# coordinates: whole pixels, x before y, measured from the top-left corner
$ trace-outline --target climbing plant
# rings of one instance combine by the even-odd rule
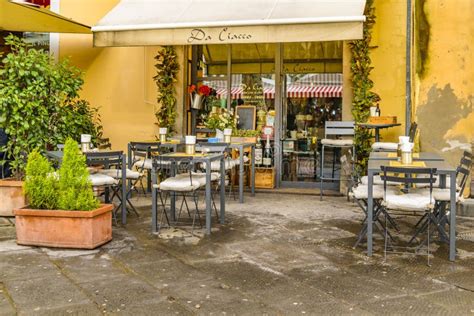
[[[370,74],[373,68],[370,56],[370,51],[376,47],[371,46],[372,32],[376,18],[374,4],[374,0],[367,0],[364,15],[367,17],[363,27],[363,38],[359,40],[350,41],[349,44],[352,53],[351,60],[352,86],[353,90],[352,113],[356,123],[362,122],[366,122],[370,115],[370,107],[375,106],[380,102],[380,96],[372,91],[373,86],[373,82],[370,78]],[[364,128],[360,128],[356,126],[355,137],[355,144],[357,156],[356,166],[357,170],[360,174],[365,174],[367,167],[368,158],[371,150],[371,134],[369,130]]]
[[[177,113],[176,110],[176,101],[174,83],[178,80],[176,79],[179,69],[179,64],[177,60],[177,56],[175,50],[172,46],[166,46],[162,49],[161,49],[155,57],[156,62],[155,67],[157,71],[157,75],[153,79],[155,80],[158,90],[157,102],[160,107],[155,113],[157,123],[159,127],[166,127],[170,133],[174,132]]]

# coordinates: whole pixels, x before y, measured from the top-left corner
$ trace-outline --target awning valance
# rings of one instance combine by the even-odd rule
[[[91,33],[90,27],[86,25],[79,23],[44,8],[38,8],[30,5],[7,0],[0,0],[0,30],[24,32],[61,33]]]
[[[341,98],[343,89],[342,85],[320,85],[316,86],[287,86],[287,98],[323,98],[327,97],[336,98]],[[243,98],[244,96],[242,88],[238,87],[233,87],[231,90],[231,98],[236,99]],[[264,99],[275,99],[275,91],[274,87],[266,87],[263,91]],[[221,88],[216,91],[218,98],[227,98],[227,88]]]
[[[93,28],[95,46],[128,46],[212,44],[248,43],[305,42],[316,41],[349,40],[362,38],[362,24],[365,19],[364,14],[365,0],[123,0],[113,9]]]

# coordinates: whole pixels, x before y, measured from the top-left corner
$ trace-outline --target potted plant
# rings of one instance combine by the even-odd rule
[[[112,204],[101,205],[94,195],[85,161],[85,157],[80,151],[75,141],[68,139],[65,144],[63,160],[59,171],[55,172],[50,163],[37,149],[31,152],[28,157],[24,189],[25,194],[29,202],[29,207],[14,210],[16,222],[17,243],[21,245],[27,245],[69,248],[93,249],[112,240]]]
[[[6,141],[0,144],[0,169],[4,169],[8,162],[12,174],[10,179],[0,179],[0,216],[13,216],[13,209],[23,207],[26,203],[22,190],[25,167],[28,155],[33,149],[38,148],[42,151],[55,148],[57,144],[63,144],[68,136],[79,140],[81,134],[93,134],[93,142],[97,142],[102,131],[97,110],[91,107],[88,102],[79,98],[79,91],[83,83],[82,74],[78,68],[71,66],[67,60],[55,62],[49,53],[42,50],[37,50],[20,38],[10,35],[5,38],[5,45],[10,48],[10,53],[4,56],[0,70],[0,127],[5,133],[7,137]]]
[[[261,131],[257,130],[244,130],[234,129],[232,135],[232,140],[233,142],[244,143],[256,143],[257,141],[257,137],[261,135]]]

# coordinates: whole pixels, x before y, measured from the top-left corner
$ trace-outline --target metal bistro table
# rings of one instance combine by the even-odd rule
[[[219,153],[199,154],[190,155],[180,152],[162,154],[155,158],[164,161],[171,161],[171,176],[175,176],[179,162],[188,162],[193,164],[200,163],[206,163],[206,185],[205,189],[206,205],[206,234],[211,234],[211,214],[212,208],[211,193],[211,163],[214,161],[220,161],[221,170],[220,171],[221,176],[220,183],[220,223],[224,225],[225,219],[225,172],[224,155]],[[152,232],[157,232],[157,209],[156,205],[152,205]],[[175,220],[176,204],[176,195],[171,193],[171,218]],[[154,181],[156,185],[156,177],[153,177]],[[158,170],[153,170],[154,174]]]
[[[122,172],[121,187],[122,199],[123,199],[121,207],[121,220],[123,225],[127,224],[126,223],[127,218],[126,202],[124,197],[126,197],[127,193],[126,169],[126,155],[122,153],[122,164],[121,168]],[[63,158],[64,152],[62,151],[47,151],[46,154],[49,158],[54,160],[61,164]],[[108,151],[100,151],[100,153],[106,153],[110,151]],[[112,151],[115,152],[117,151]]]
[[[369,123],[358,123],[357,125],[364,128],[373,129],[375,130],[375,142],[379,142],[380,140],[380,129],[390,128],[391,127],[399,126],[402,124],[398,123],[379,124]]]
[[[449,260],[455,261],[456,247],[455,245],[456,239],[455,231],[456,233],[456,169],[445,162],[440,160],[423,160],[426,168],[436,168],[437,172],[440,176],[440,187],[446,187],[446,176],[449,175],[450,183],[450,215],[449,238]],[[368,215],[367,222],[368,220],[367,241],[367,252],[368,256],[372,256],[373,250],[373,205],[374,207],[373,198],[373,177],[381,172],[381,166],[390,166],[390,162],[395,159],[378,160],[374,159],[369,159],[368,166]],[[426,153],[426,156],[433,155],[433,154]]]
[[[239,150],[239,157],[240,161],[239,168],[239,202],[244,204],[244,192],[243,194],[244,186],[243,180],[244,178],[244,150],[250,147],[251,151],[251,184],[250,182],[252,196],[255,196],[255,143],[233,143],[229,143],[229,148]]]

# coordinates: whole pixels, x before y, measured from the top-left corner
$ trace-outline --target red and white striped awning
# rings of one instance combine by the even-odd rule
[[[309,97],[318,98],[328,97],[341,98],[342,96],[342,85],[325,85],[309,86],[291,85],[287,87],[287,97],[290,98],[311,98]],[[233,87],[231,91],[232,100],[233,99],[243,98],[243,92],[242,88],[238,87]],[[273,87],[266,87],[263,92],[265,99],[275,99],[275,91]],[[227,95],[227,88],[221,88],[217,90],[217,94],[219,98],[223,97],[224,99]]]

